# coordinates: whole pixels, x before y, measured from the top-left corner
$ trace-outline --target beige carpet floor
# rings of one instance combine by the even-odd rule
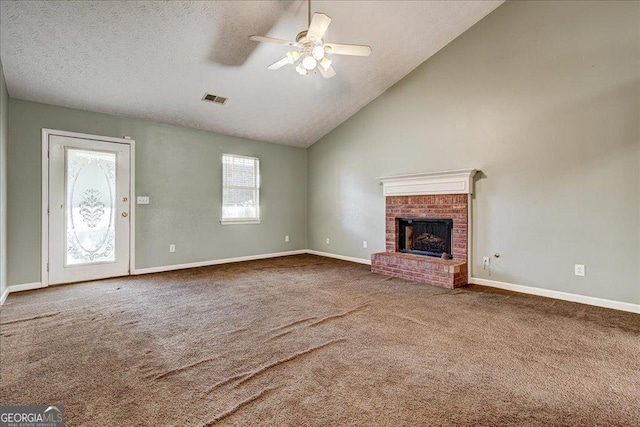
[[[549,426],[640,426],[640,315],[473,286],[451,291],[372,274],[367,266],[307,255],[297,256],[70,285],[10,295],[0,313],[0,403],[5,404],[64,404],[67,426],[132,426],[273,425],[282,426],[405,425],[464,426],[542,425]]]

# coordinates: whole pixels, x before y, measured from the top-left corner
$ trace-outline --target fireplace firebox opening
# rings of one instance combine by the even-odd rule
[[[450,256],[452,253],[452,241],[453,219],[447,219],[402,218],[396,218],[398,234],[398,252],[437,257],[441,257],[445,253]]]

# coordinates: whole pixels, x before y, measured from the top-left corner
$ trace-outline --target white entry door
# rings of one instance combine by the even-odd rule
[[[49,236],[48,240],[49,266],[49,284],[58,284],[129,275],[130,222],[130,148],[128,144],[56,135],[49,135]]]

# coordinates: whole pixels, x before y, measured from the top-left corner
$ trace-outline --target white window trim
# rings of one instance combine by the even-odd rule
[[[239,155],[233,154],[223,153],[222,158],[225,156],[240,158],[250,159],[255,161],[257,177],[257,187],[255,187],[257,191],[256,196],[258,218],[223,218],[224,210],[223,204],[221,204],[220,219],[221,225],[235,225],[258,224],[262,222],[260,215],[260,189],[261,185],[260,168],[260,159],[256,157]],[[255,189],[254,187],[230,186],[226,188],[247,189]],[[222,174],[222,191],[223,193],[225,188],[224,181],[224,172]],[[222,202],[224,202],[223,198],[223,194],[221,194],[222,198]],[[222,171],[224,171],[224,166],[223,164]]]
[[[259,224],[262,222],[261,219],[250,219],[246,220],[234,219],[221,219],[220,222],[223,225],[230,225],[251,224]]]

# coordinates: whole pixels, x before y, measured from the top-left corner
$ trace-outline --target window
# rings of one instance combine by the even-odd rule
[[[224,154],[222,158],[223,168],[223,184],[222,216],[221,223],[255,223],[260,221],[259,210],[259,188],[260,184],[259,169],[259,159],[255,158],[233,155]]]

